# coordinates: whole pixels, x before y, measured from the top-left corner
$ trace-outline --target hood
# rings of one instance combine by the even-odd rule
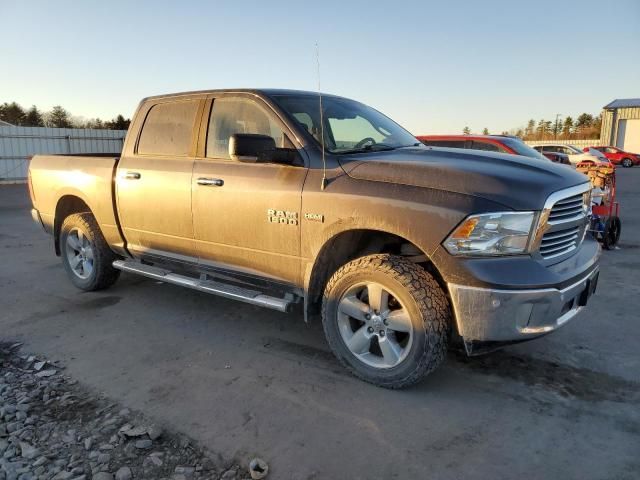
[[[566,166],[521,156],[459,149],[423,147],[362,154],[340,155],[339,160],[346,174],[355,179],[409,185],[475,196],[499,203],[513,210],[538,210],[542,208],[547,197],[553,192],[587,182],[587,178]]]

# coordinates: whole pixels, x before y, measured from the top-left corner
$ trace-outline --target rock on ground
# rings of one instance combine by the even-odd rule
[[[248,472],[229,462],[224,465],[215,462],[189,438],[162,429],[141,414],[133,412],[83,388],[75,381],[61,373],[63,367],[56,362],[50,362],[35,355],[27,356],[19,354],[20,344],[0,343],[0,480],[124,480],[193,479],[248,478]]]

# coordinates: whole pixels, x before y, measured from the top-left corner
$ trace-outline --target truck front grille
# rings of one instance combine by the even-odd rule
[[[548,221],[550,224],[566,222],[578,218],[584,218],[585,214],[583,209],[584,201],[584,194],[578,194],[556,202],[553,206],[550,212]]]
[[[577,226],[566,229],[544,234],[540,247],[540,252],[543,258],[547,259],[567,253],[577,248],[578,243],[581,239],[582,230]]]
[[[564,256],[577,249],[583,240],[587,221],[587,214],[590,201],[590,184],[585,184],[552,194],[549,198],[542,216],[539,231],[544,232],[538,243],[538,249],[540,257],[545,260],[549,260]]]

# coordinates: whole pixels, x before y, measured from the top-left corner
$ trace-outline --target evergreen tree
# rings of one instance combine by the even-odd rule
[[[587,113],[583,113],[577,118],[576,125],[576,130],[582,131],[583,130],[592,126],[593,120],[593,116]]]
[[[33,106],[26,112],[23,125],[33,127],[44,127],[44,121],[42,113],[39,111],[35,105],[31,105]]]
[[[489,130],[485,127],[482,132],[483,135],[489,135]]]
[[[105,127],[109,129],[118,130],[128,130],[130,123],[130,119],[125,119],[122,115],[118,115],[116,118],[111,121],[105,123]]]
[[[535,131],[535,121],[534,119],[530,119],[525,130],[525,134],[527,137],[532,136],[534,135]]]
[[[62,107],[58,105],[53,107],[52,111],[48,113],[46,122],[47,126],[57,128],[73,128],[69,113]]]
[[[463,130],[463,134],[468,135],[471,133],[470,128],[467,126],[465,126]]]
[[[5,103],[0,106],[0,119],[13,125],[19,126],[23,125],[25,117],[25,112],[23,108],[15,102],[9,103]]]
[[[573,131],[574,126],[572,117],[571,116],[567,116],[564,121],[562,129],[562,134],[564,138],[568,139],[570,138]]]

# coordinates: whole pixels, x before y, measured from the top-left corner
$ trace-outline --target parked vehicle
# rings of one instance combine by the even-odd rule
[[[544,156],[537,151],[525,144],[522,140],[517,137],[502,135],[424,135],[416,137],[425,145],[431,146],[479,150],[520,155],[541,160],[545,160],[549,159],[558,163],[564,163],[560,158],[552,159]]]
[[[141,102],[131,124],[121,155],[36,155],[30,165],[29,180],[34,220],[53,236],[55,250],[74,285],[87,292],[111,286],[123,271],[276,310],[289,311],[299,302],[306,320],[321,317],[329,346],[347,369],[360,378],[383,387],[399,388],[411,385],[443,363],[450,339],[461,338],[470,356],[505,343],[536,338],[562,327],[586,305],[598,281],[600,248],[592,236],[584,236],[591,188],[586,176],[553,163],[489,152],[426,148],[412,135],[375,109],[345,98],[323,95],[321,115],[317,93],[282,90],[217,90],[150,97]]]
[[[624,151],[616,147],[606,146],[595,146],[590,148],[594,149],[600,152],[614,165],[621,165],[626,168],[636,165],[640,165],[640,154],[636,154]],[[583,150],[588,152],[588,147]]]
[[[543,154],[548,152],[555,153],[561,153],[567,156],[570,163],[574,166],[583,161],[604,162],[608,162],[605,156],[596,150],[583,151],[574,145],[558,144],[548,143],[550,144],[538,145],[533,146],[534,149]]]

